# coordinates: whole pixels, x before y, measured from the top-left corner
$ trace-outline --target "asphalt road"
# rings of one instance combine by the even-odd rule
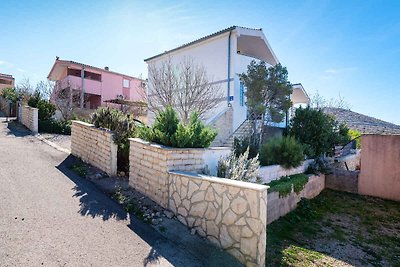
[[[125,213],[122,208],[101,192],[91,183],[70,172],[65,166],[66,154],[58,151],[25,132],[14,129],[10,130],[4,120],[0,118],[0,266],[204,266],[203,262],[198,255],[193,255],[162,236],[149,226]]]

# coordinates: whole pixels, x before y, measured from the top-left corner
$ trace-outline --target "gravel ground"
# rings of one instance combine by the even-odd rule
[[[162,236],[149,226],[128,214],[115,202],[96,188],[91,182],[81,178],[65,167],[66,154],[58,151],[34,137],[30,136],[29,132],[13,128],[3,121],[0,121],[0,153],[1,157],[0,172],[0,266],[166,266],[204,266],[204,262],[199,255],[193,255]]]
[[[71,149],[71,137],[70,135],[52,134],[44,133],[40,133],[40,136],[44,139],[54,143],[61,147],[66,149],[69,150]]]

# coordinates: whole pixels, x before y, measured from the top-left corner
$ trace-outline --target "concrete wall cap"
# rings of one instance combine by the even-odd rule
[[[265,185],[248,182],[241,181],[229,179],[216,177],[214,176],[209,176],[195,173],[180,171],[169,171],[168,173],[173,175],[186,176],[187,176],[204,181],[209,181],[209,182],[222,184],[232,186],[248,189],[250,189],[262,192],[262,191],[266,191],[269,187],[270,186]]]

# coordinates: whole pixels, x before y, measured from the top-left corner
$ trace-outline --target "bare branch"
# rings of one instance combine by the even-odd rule
[[[168,60],[161,62],[160,65],[149,64],[149,88],[148,97],[149,109],[154,112],[167,106],[173,106],[178,112],[181,118],[184,122],[188,121],[192,112],[197,112],[201,118],[208,111],[214,108],[225,99],[220,87],[214,84],[208,75],[204,67],[195,63],[193,59],[185,57],[183,61],[176,65],[172,64],[170,57]]]

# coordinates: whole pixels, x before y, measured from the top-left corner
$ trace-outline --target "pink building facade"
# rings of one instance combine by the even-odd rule
[[[144,81],[140,79],[127,75],[111,71],[106,66],[104,69],[76,62],[72,61],[61,60],[57,58],[48,76],[48,80],[56,82],[56,88],[63,90],[64,89],[76,90],[83,91],[85,95],[85,99],[84,108],[91,109],[95,109],[100,106],[105,106],[107,100],[123,99],[130,101],[144,101]]]
[[[13,88],[15,85],[15,81],[12,75],[6,74],[4,74],[0,73],[0,94],[1,94],[3,89],[6,88]]]

